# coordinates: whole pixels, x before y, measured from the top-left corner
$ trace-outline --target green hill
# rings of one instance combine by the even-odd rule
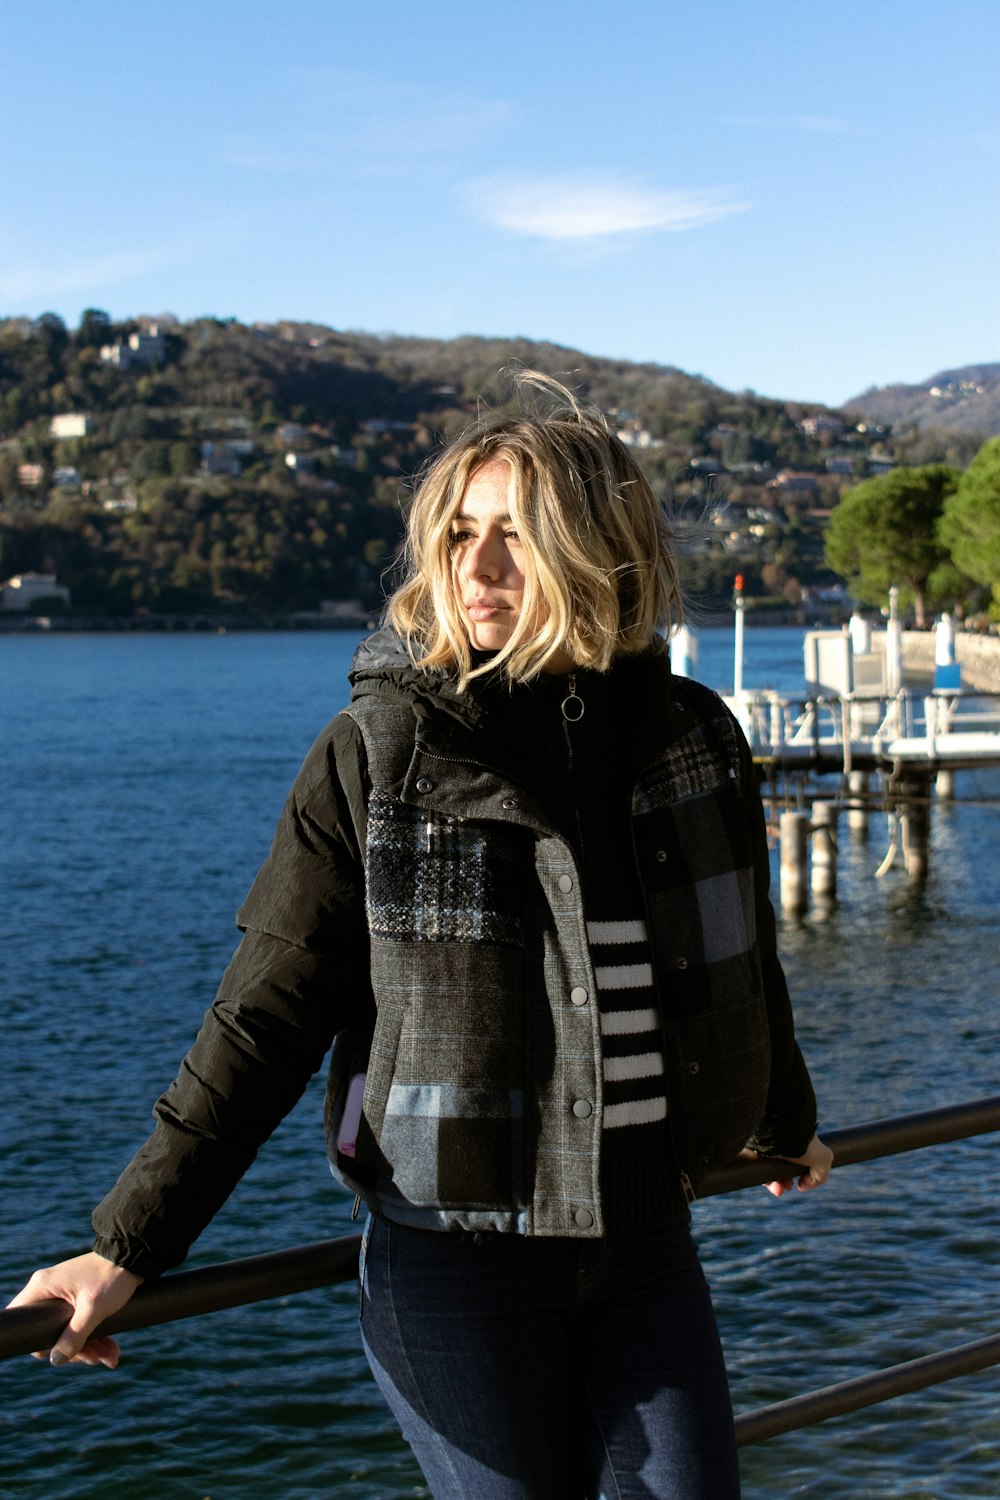
[[[817,406],[731,393],[673,367],[604,359],[542,342],[465,337],[447,341],[345,332],[303,322],[253,326],[207,318],[184,324],[168,316],[116,323],[90,309],[72,331],[53,315],[0,321],[0,578],[30,572],[53,574],[71,591],[74,614],[131,618],[137,611],[274,617],[354,600],[361,615],[377,611],[401,531],[412,476],[441,439],[461,429],[483,405],[504,406],[502,371],[521,364],[554,374],[606,411],[635,450],[659,493],[680,503],[722,494],[731,502],[711,544],[692,557],[688,570],[700,600],[711,606],[727,599],[735,571],[745,573],[751,593],[795,602],[804,586],[834,581],[822,564],[822,522],[846,485],[895,456],[888,434]]]

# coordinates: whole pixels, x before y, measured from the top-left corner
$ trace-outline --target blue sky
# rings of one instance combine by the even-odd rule
[[[873,384],[920,380],[948,367],[1000,359],[999,0],[619,0],[618,5],[582,0],[116,0],[0,0],[0,314],[58,312],[73,325],[87,305],[124,317],[142,312],[313,320],[341,328],[447,337],[465,333],[539,337],[601,355],[673,364],[729,387],[837,404]]]

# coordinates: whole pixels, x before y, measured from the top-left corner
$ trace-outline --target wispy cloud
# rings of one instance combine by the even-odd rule
[[[0,267],[0,297],[12,301],[41,298],[51,299],[93,287],[106,287],[158,270],[173,258],[155,250],[136,250],[96,256],[92,258],[58,264],[37,262],[19,267]]]
[[[246,133],[229,135],[222,143],[221,158],[226,165],[263,173],[282,175],[310,173],[321,170],[328,165],[331,149],[329,141],[303,138],[299,138],[282,146],[275,146]]]
[[[814,133],[833,134],[845,134],[850,133],[852,127],[842,120],[835,117],[806,115],[794,115],[786,123],[789,128],[798,129]]]
[[[281,80],[286,97],[279,117],[271,122],[266,131],[233,132],[221,142],[222,160],[229,165],[275,175],[329,172],[385,173],[401,167],[411,171],[414,160],[452,159],[468,153],[504,132],[518,112],[507,99],[474,95],[463,91],[432,93],[414,84],[346,70],[301,68],[289,71]]]
[[[857,128],[848,122],[833,116],[797,114],[784,116],[725,116],[725,123],[742,128],[750,128],[838,135],[844,135],[856,133]]]
[[[736,200],[723,190],[660,190],[633,181],[580,173],[548,177],[501,176],[479,180],[471,186],[472,209],[485,221],[516,234],[553,241],[582,242],[644,232],[680,232],[694,229],[747,210],[751,205]]]
[[[245,227],[234,222],[207,228],[193,236],[159,243],[59,260],[33,256],[24,245],[16,247],[9,242],[0,248],[0,299],[9,303],[51,301],[74,293],[103,291],[179,264],[187,263],[231,249],[245,237]]]

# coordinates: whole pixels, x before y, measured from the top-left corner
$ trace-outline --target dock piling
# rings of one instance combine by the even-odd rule
[[[811,888],[813,896],[824,901],[831,902],[836,898],[837,871],[837,843],[836,838],[837,808],[835,803],[824,801],[814,801],[812,811],[812,833]]]
[[[848,786],[850,801],[848,813],[848,826],[851,832],[863,840],[867,837],[869,810],[868,802],[869,788],[869,774],[864,771],[851,771],[848,777]]]
[[[906,780],[897,781],[894,788],[899,801],[902,852],[906,874],[914,881],[920,882],[926,879],[928,871],[931,801],[931,776],[916,776],[911,771]]]
[[[782,911],[789,915],[803,915],[808,907],[807,858],[810,815],[802,812],[786,811],[781,814],[779,823],[780,859],[780,899]]]

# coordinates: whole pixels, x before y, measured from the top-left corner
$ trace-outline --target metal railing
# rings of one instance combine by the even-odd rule
[[[310,1245],[178,1273],[141,1286],[127,1305],[101,1326],[100,1333],[117,1334],[349,1281],[356,1278],[360,1235],[349,1235]],[[746,1413],[736,1417],[737,1443],[743,1446],[1000,1364],[1000,1335],[994,1335]],[[823,1136],[834,1151],[836,1169],[1000,1130],[1000,1096],[940,1109],[828,1132]],[[54,1299],[29,1306],[0,1311],[0,1360],[51,1346],[72,1313],[67,1303]],[[740,1161],[710,1174],[698,1196],[705,1198],[765,1183],[782,1174],[775,1161]]]

